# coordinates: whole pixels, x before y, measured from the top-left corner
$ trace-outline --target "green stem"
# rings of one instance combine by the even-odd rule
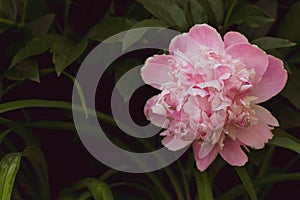
[[[274,151],[274,147],[270,147],[267,152],[265,156],[262,164],[258,174],[258,178],[260,178],[265,175],[270,164],[271,159]]]
[[[21,25],[24,26],[25,24],[26,12],[27,10],[28,0],[24,0],[22,11],[21,20]]]
[[[68,18],[69,14],[70,6],[72,2],[72,0],[67,0],[65,1],[65,5],[64,20],[64,34],[66,33],[66,29],[68,24]]]
[[[224,26],[227,26],[228,23],[233,11],[235,6],[236,6],[237,2],[237,0],[233,0],[231,4],[227,14],[224,22]]]
[[[17,23],[14,21],[6,19],[0,17],[0,23],[2,23],[13,26],[15,25],[19,27],[22,27],[22,25],[18,23]]]

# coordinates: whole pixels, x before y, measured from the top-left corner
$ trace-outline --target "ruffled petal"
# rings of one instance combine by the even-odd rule
[[[172,81],[172,77],[170,75],[172,71],[171,64],[172,59],[173,61],[173,57],[169,55],[156,55],[146,60],[145,65],[142,67],[141,72],[142,79],[143,79],[145,83],[150,85],[155,88],[159,89],[163,89],[163,85],[168,83]]]
[[[188,35],[196,41],[201,45],[211,48],[213,50],[223,50],[224,48],[224,43],[220,35],[216,30],[216,29],[206,24],[202,24],[200,25],[196,25],[190,29]]]
[[[224,142],[224,146],[222,150],[221,149],[220,154],[225,161],[231,165],[236,166],[243,166],[248,160],[248,158],[244,151],[241,148],[241,144],[240,142],[236,140],[232,140],[232,139],[227,137]]]
[[[277,120],[268,110],[261,106],[257,105],[253,105],[252,107],[255,111],[255,114],[259,121],[260,121],[266,124],[273,126],[279,126],[279,124]]]
[[[194,158],[196,162],[197,168],[202,172],[207,169],[208,166],[214,161],[218,154],[219,150],[219,146],[217,145],[215,145],[215,146],[206,157],[202,158],[199,158],[199,156],[200,144],[197,142],[193,142],[193,146]]]
[[[249,42],[247,38],[242,34],[238,32],[230,31],[232,32],[227,32],[224,36],[224,40],[225,48],[227,48],[233,45],[240,44],[248,44]]]
[[[258,124],[250,126],[250,127],[242,129],[241,128],[239,132],[237,135],[237,139],[246,145],[251,147],[255,149],[260,149],[264,147],[265,143],[267,143],[269,139],[270,139],[274,136],[273,135],[271,131],[271,128],[267,125],[263,123],[258,123]]]
[[[256,78],[258,79],[262,77],[266,71],[269,63],[269,61],[268,57],[264,51],[253,45],[247,44],[236,44],[226,49],[226,52],[234,58],[239,58],[245,64],[248,69],[254,69],[256,73]]]
[[[252,95],[257,97],[258,99],[254,102],[258,103],[263,102],[271,98],[279,93],[284,87],[287,81],[287,72],[284,68],[283,62],[279,59],[273,56],[269,55],[268,54],[269,64],[267,70],[264,74],[261,81],[253,88],[253,92]]]
[[[181,149],[189,145],[193,142],[192,140],[190,141],[182,140],[180,137],[172,135],[169,135],[163,138],[165,139],[162,140],[162,144],[170,150],[172,151],[176,151]]]

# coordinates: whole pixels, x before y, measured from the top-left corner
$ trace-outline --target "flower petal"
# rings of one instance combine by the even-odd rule
[[[172,135],[169,135],[163,138],[165,139],[162,140],[162,144],[170,150],[172,151],[176,151],[181,149],[189,145],[193,142],[192,140],[186,141],[181,139],[180,137]]]
[[[258,103],[263,102],[271,98],[279,93],[284,87],[286,83],[287,79],[287,72],[284,68],[283,62],[279,59],[273,56],[269,55],[268,57],[269,61],[269,64],[267,70],[264,74],[261,81],[253,88],[253,95],[259,98],[254,102]]]
[[[241,128],[239,132],[237,135],[237,139],[248,146],[249,146],[255,149],[260,149],[264,147],[265,143],[267,143],[269,139],[270,139],[274,136],[273,135],[271,131],[271,128],[267,125],[263,123],[258,123],[258,124],[250,126],[250,127],[242,129]]]
[[[219,146],[217,145],[216,144],[212,151],[211,150],[209,154],[207,154],[207,156],[203,158],[199,158],[198,154],[199,156],[200,145],[197,141],[193,142],[193,146],[194,158],[196,162],[197,168],[202,172],[207,169],[208,166],[214,161],[218,154],[219,150]]]
[[[243,166],[248,160],[248,158],[244,151],[241,148],[241,144],[240,142],[236,140],[232,140],[231,138],[227,137],[224,142],[224,146],[222,150],[220,151],[220,155],[221,155],[223,159],[231,165],[236,166]]]
[[[214,50],[223,50],[224,48],[224,43],[220,35],[216,30],[216,29],[206,24],[202,24],[200,25],[196,25],[191,28],[188,34],[188,35],[196,41],[201,45],[208,47]]]
[[[173,60],[173,57],[169,55],[156,55],[146,60],[145,64],[142,68],[141,70],[141,74],[142,78],[146,84],[148,84],[155,88],[160,89],[162,89],[164,84],[166,84],[172,81],[172,76],[171,78],[170,74],[172,71],[170,62]]]
[[[255,110],[256,114],[255,114],[259,121],[260,121],[266,124],[273,126],[279,126],[279,124],[277,120],[268,110],[261,106],[257,105],[253,105],[252,108]]]
[[[232,46],[231,46],[226,49],[226,52],[232,56],[232,58],[240,58],[243,63],[245,64],[248,69],[254,69],[256,73],[256,78],[261,78],[266,71],[269,63],[268,55],[267,57],[266,53],[257,47],[253,45],[247,44],[237,44]]]
[[[247,38],[242,34],[238,32],[230,31],[232,32],[227,32],[224,36],[224,40],[225,48],[227,48],[233,45],[238,44],[248,44],[249,42]]]

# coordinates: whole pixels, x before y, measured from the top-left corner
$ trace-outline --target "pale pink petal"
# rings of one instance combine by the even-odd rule
[[[237,135],[237,139],[248,146],[249,146],[255,149],[260,149],[264,147],[265,143],[267,143],[269,139],[270,139],[274,136],[273,135],[271,131],[271,128],[267,125],[263,123],[258,123],[258,124],[250,126],[251,127],[241,129]]]
[[[262,77],[265,72],[266,72],[269,62],[268,55],[267,57],[266,53],[257,47],[253,45],[247,44],[236,44],[226,49],[226,52],[234,58],[239,58],[245,64],[248,69],[254,69],[256,73],[256,77],[258,78]]]
[[[170,45],[169,44],[169,49],[170,55],[174,55],[177,51],[179,51],[186,54],[193,54],[200,50],[201,48],[201,47],[193,38],[189,37],[187,33],[183,33],[185,34],[179,35],[177,36],[172,39]],[[185,60],[186,60],[185,55],[181,55],[181,57]]]
[[[216,30],[216,29],[206,24],[202,24],[200,25],[196,25],[191,28],[188,34],[188,35],[196,41],[201,45],[211,48],[213,50],[223,50],[224,48],[224,43],[220,35]]]
[[[207,169],[208,166],[214,161],[218,154],[219,150],[219,146],[217,145],[215,145],[213,149],[207,156],[203,158],[199,158],[199,155],[200,145],[196,140],[194,143],[193,141],[193,146],[194,158],[196,162],[197,168],[202,172]]]
[[[231,165],[236,166],[243,166],[248,160],[248,158],[244,151],[241,148],[241,144],[240,142],[236,140],[232,140],[232,139],[227,137],[224,142],[224,146],[222,150],[221,149],[220,154],[225,161]]]
[[[232,32],[227,32],[224,36],[224,40],[225,48],[229,48],[227,47],[237,44],[245,44],[249,43],[248,39],[242,34],[238,32],[230,31]]]
[[[165,139],[162,140],[162,144],[170,150],[172,151],[176,151],[181,149],[189,145],[194,141],[190,140],[182,140],[180,137],[172,135],[169,135],[163,138]]]
[[[152,123],[157,126],[160,127],[165,127],[168,122],[167,121],[166,111],[162,105],[158,104],[157,105],[153,105],[150,110],[149,113],[149,117]]]
[[[264,74],[261,81],[253,88],[253,93],[251,94],[257,97],[256,103],[264,102],[265,101],[271,98],[279,93],[284,87],[286,83],[287,79],[287,72],[284,68],[283,62],[279,59],[273,56],[269,55],[268,54],[269,64],[267,70]]]
[[[154,96],[147,100],[147,101],[144,108],[144,113],[147,118],[148,120],[149,118],[149,113],[151,108],[155,103],[155,101],[157,97],[157,95]]]
[[[273,126],[279,126],[279,124],[277,120],[268,110],[261,106],[257,105],[253,105],[252,107],[255,111],[255,115],[258,119],[260,121],[266,124]]]
[[[170,64],[173,59],[173,57],[169,55],[157,55],[155,56],[150,58],[146,60],[145,65],[142,67],[141,72],[142,79],[143,79],[145,83],[150,85],[155,88],[160,89],[162,89],[164,84],[166,84],[172,81],[172,77],[171,76],[172,70]]]

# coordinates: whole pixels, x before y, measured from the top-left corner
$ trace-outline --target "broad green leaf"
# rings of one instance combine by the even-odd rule
[[[275,49],[280,48],[291,47],[296,45],[296,43],[294,43],[288,40],[279,38],[271,37],[263,37],[256,39],[251,42],[257,45],[264,50]]]
[[[200,3],[196,0],[190,0],[189,4],[190,8],[191,15],[193,22],[193,24],[197,24],[206,23],[208,22],[208,18],[206,13],[204,9]]]
[[[288,149],[294,151],[299,154],[300,154],[300,143],[298,143],[288,138],[278,137],[279,138],[274,138],[270,141],[269,142],[268,144],[274,146],[276,146]]]
[[[133,26],[134,23],[130,20],[125,18],[117,17],[113,17],[102,20],[100,23],[99,23],[92,27],[88,33],[88,37],[93,40],[101,42],[110,37],[121,32],[125,31],[129,29]]]
[[[15,21],[17,17],[17,5],[16,0],[0,0],[0,18],[2,18],[10,20]]]
[[[282,90],[282,95],[290,101],[296,108],[300,109],[300,95],[298,91],[300,90],[300,71],[297,67],[293,68],[292,73],[289,77],[286,85],[283,91]]]
[[[35,38],[27,43],[24,48],[20,49],[14,56],[10,67],[12,67],[21,61],[27,58],[34,56],[40,55],[48,51],[55,41],[59,36],[55,34],[46,34],[42,36]]]
[[[48,14],[26,24],[24,28],[24,31],[28,34],[29,38],[33,38],[41,36],[47,33],[53,22],[55,18],[55,14]]]
[[[255,190],[250,177],[246,169],[244,168],[246,167],[234,167],[235,170],[244,186],[249,195],[251,199],[252,200],[257,200],[257,198]]]
[[[7,200],[11,199],[11,195],[14,185],[15,179],[19,169],[20,165],[21,158],[22,154],[20,153],[11,153],[6,155],[5,155],[0,162],[0,199],[3,200]]]
[[[50,50],[53,55],[52,60],[53,62],[58,76],[70,65],[82,54],[87,47],[88,43],[88,39],[83,39],[80,43],[76,44],[65,38],[59,38],[51,48],[51,50]]]
[[[212,10],[215,16],[216,20],[219,26],[220,25],[221,25],[223,21],[224,15],[224,5],[223,0],[209,0],[208,3],[209,3]]]
[[[218,8],[213,9],[212,7],[214,4],[208,0],[196,0],[201,6],[206,13],[207,15],[209,24],[215,25],[216,26],[218,25],[217,18],[215,14],[215,12]],[[214,1],[219,1],[217,0],[211,0]]]
[[[260,8],[254,5],[250,4],[244,4],[241,6],[236,8],[229,19],[228,24],[230,25],[235,24],[239,24],[246,23],[251,27],[256,27],[260,26],[269,22],[273,22],[275,20],[263,10]]]
[[[4,74],[7,79],[14,80],[31,80],[37,82],[41,81],[40,80],[39,75],[38,64],[36,61],[30,59],[22,61],[15,66]]]
[[[197,186],[197,190],[198,198],[200,200],[210,200],[214,199],[213,196],[213,194],[210,182],[206,173],[206,172],[195,171],[195,177]]]
[[[299,9],[300,11],[300,1],[297,1],[296,3],[291,6],[288,12],[284,18],[281,22],[279,27],[278,30],[277,34],[279,37],[288,39],[292,41],[299,42],[300,42],[300,29],[299,22],[300,14]]]
[[[163,0],[165,1],[159,0],[150,0],[152,1],[146,0],[138,0],[144,7],[147,10],[153,15],[159,19],[163,20],[167,22],[171,25],[175,25],[182,29],[182,30],[186,30],[187,28],[187,21],[184,13],[182,9],[177,5],[175,0]]]
[[[35,191],[35,195],[39,196],[39,199],[48,200],[50,200],[50,187],[48,175],[46,159],[45,158],[42,151],[37,147],[33,146],[29,146],[22,152],[23,157],[27,158],[31,166],[34,171],[33,175],[36,181],[35,182],[36,189]]]
[[[125,35],[122,41],[122,49],[125,50],[132,46],[135,43],[143,38],[143,37],[148,30],[146,27],[156,27],[167,28],[170,26],[168,23],[161,20],[155,19],[147,19],[139,22],[132,26],[131,29],[137,28],[141,28],[145,27],[146,28],[142,30],[137,34],[130,33],[125,34]]]
[[[29,20],[33,20],[47,14],[49,10],[47,6],[47,5],[44,0],[28,0],[27,10],[26,14],[26,18]]]

